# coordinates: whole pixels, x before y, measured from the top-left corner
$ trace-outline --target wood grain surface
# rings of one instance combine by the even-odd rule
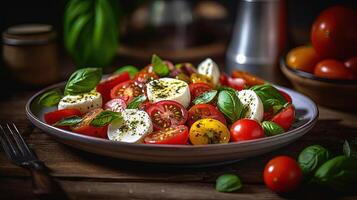
[[[21,91],[0,98],[0,124],[15,122],[28,143],[38,156],[51,169],[51,174],[62,186],[71,199],[196,199],[278,199],[282,198],[305,199],[357,199],[357,194],[335,194],[327,190],[303,187],[297,192],[287,195],[279,195],[268,190],[264,185],[262,178],[262,173],[265,163],[274,156],[283,154],[296,157],[303,148],[311,144],[320,144],[330,149],[335,154],[341,153],[343,140],[357,137],[357,114],[342,112],[320,107],[320,116],[316,126],[307,134],[293,144],[268,154],[222,166],[189,168],[185,167],[156,165],[132,162],[98,156],[60,144],[32,125],[26,118],[24,108],[26,102],[35,91]],[[14,165],[9,162],[3,152],[0,152],[0,199],[33,199],[31,185],[31,178],[27,171]],[[216,178],[223,173],[233,173],[240,176],[244,185],[240,192],[230,193],[218,193],[214,188]]]

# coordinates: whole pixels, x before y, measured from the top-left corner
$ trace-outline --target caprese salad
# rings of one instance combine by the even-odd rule
[[[191,63],[181,63],[175,65],[168,61],[164,61],[154,54],[151,63],[139,71],[135,66],[125,66],[120,68],[111,75],[103,76],[101,68],[87,68],[79,69],[71,75],[63,91],[53,90],[42,95],[39,99],[39,103],[45,106],[56,106],[56,110],[45,114],[44,121],[53,126],[80,134],[128,143],[159,144],[201,145],[246,141],[281,134],[290,128],[295,119],[295,110],[290,96],[257,77],[246,72],[236,70],[229,76],[221,72],[217,64],[210,58],[206,59],[195,68]]]

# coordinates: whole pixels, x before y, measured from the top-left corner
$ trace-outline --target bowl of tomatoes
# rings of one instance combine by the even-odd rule
[[[357,11],[352,9],[340,6],[333,6],[323,11],[316,19],[312,26],[311,33],[311,44],[296,47],[290,50],[281,60],[281,69],[296,89],[309,96],[317,102],[322,105],[334,108],[348,110],[357,109],[357,104],[354,103],[357,101],[357,26],[353,25],[357,18]]]

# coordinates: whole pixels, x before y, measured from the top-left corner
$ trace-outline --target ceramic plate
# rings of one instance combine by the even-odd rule
[[[185,146],[179,145],[157,145],[137,144],[118,142],[86,136],[63,130],[57,128],[49,125],[44,122],[43,117],[45,113],[56,109],[55,107],[47,108],[43,107],[37,103],[38,98],[44,93],[50,90],[58,88],[63,90],[65,83],[61,83],[48,87],[37,93],[26,103],[26,113],[29,120],[36,126],[60,142],[73,147],[97,154],[112,157],[128,160],[152,163],[179,164],[212,164],[222,162],[227,162],[242,159],[259,155],[269,152],[292,143],[312,129],[318,118],[318,109],[315,103],[309,98],[297,92],[283,87],[277,86],[280,89],[286,92],[292,97],[296,110],[297,119],[290,131],[275,136],[249,141],[235,143],[193,146],[189,145]]]

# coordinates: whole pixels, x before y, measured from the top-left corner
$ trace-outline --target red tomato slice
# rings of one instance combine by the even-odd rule
[[[287,102],[292,103],[292,99],[290,95],[287,93],[281,90],[278,90],[279,93],[284,97]]]
[[[130,80],[119,84],[120,85],[115,86],[111,91],[111,97],[112,99],[119,98],[123,99],[127,105],[133,98],[134,98],[144,93],[143,87],[139,82],[131,80]]]
[[[193,84],[189,84],[189,88],[191,97],[191,101],[195,99],[200,95],[204,93],[213,89],[209,84],[203,83],[191,83]]]
[[[193,123],[200,119],[206,118],[210,118],[215,119],[221,122],[226,125],[226,121],[222,113],[215,107],[209,104],[198,104],[191,107],[188,112],[188,119],[187,123],[189,127],[191,127]]]
[[[220,76],[219,80],[221,85],[224,86],[228,86],[228,76],[224,73],[223,72]]]
[[[125,81],[130,80],[130,76],[128,72],[122,72],[124,73],[112,75],[107,78],[102,80],[96,87],[96,90],[100,93],[101,93],[103,100],[103,102],[106,102],[110,100],[110,93],[111,89],[115,87],[117,85]]]
[[[117,99],[113,99],[109,101],[104,105],[104,109],[109,110],[116,112],[121,112],[125,110],[127,106],[124,100],[119,98],[115,98]]]
[[[58,110],[51,112],[47,113],[44,115],[44,119],[46,123],[52,125],[61,120],[65,118],[71,117],[74,116],[81,116],[81,112],[77,109],[61,109],[63,110]]]
[[[228,86],[235,89],[239,91],[244,89],[246,85],[246,83],[245,79],[241,78],[234,78],[228,77],[227,82],[228,80]]]
[[[264,133],[264,132],[260,124],[254,120],[250,119],[242,119],[237,121],[231,126],[230,131],[231,137],[231,141],[237,142],[241,141],[250,140],[261,138],[265,136]]]
[[[91,121],[101,112],[104,110],[100,108],[98,108],[93,110],[92,110],[83,116],[83,118],[81,122],[71,127],[72,131],[85,135],[95,137],[103,138],[107,138],[107,131],[108,125],[99,127],[97,127],[90,125]]]
[[[152,72],[141,72],[137,74],[136,74],[134,78],[134,80],[135,80],[141,83],[147,83],[153,80],[158,79],[159,79],[159,76]]]
[[[180,144],[184,145],[187,144],[188,138],[189,136],[188,131],[188,127],[184,125],[178,125],[180,126],[172,127],[148,134],[143,141],[147,144]]]
[[[295,110],[294,106],[290,105],[289,105],[272,118],[272,120],[270,121],[274,122],[279,125],[287,132],[293,123],[295,119]]]
[[[185,108],[180,104],[175,101],[168,100],[164,100],[156,103],[147,108],[147,112],[152,120],[153,125],[155,130],[159,130],[164,129],[171,127],[175,127],[179,125],[184,125],[187,119],[187,112]]]

